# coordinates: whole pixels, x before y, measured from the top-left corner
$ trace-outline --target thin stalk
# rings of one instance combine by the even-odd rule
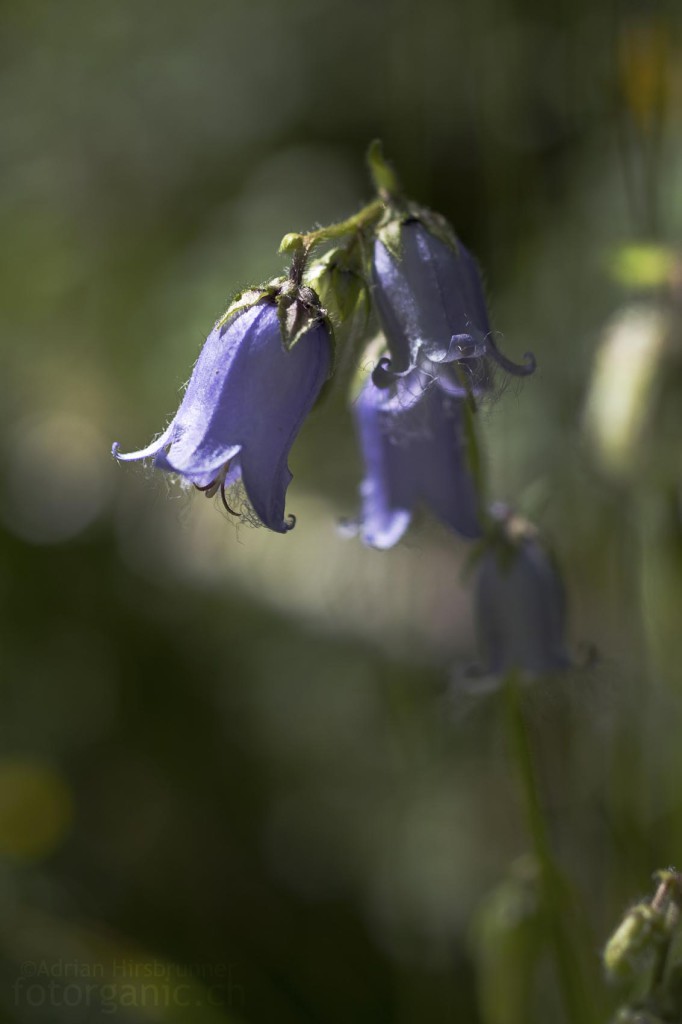
[[[649,997],[654,996],[658,989],[662,987],[665,977],[671,945],[671,936],[666,938],[657,951],[649,986]]]
[[[377,199],[368,204],[355,214],[343,221],[335,223],[305,234],[291,233],[285,235],[280,244],[280,252],[290,252],[302,249],[308,252],[316,245],[358,232],[381,217],[385,209],[385,202],[381,199]]]
[[[579,964],[566,927],[571,911],[566,902],[562,877],[553,856],[539,795],[530,742],[521,706],[515,674],[511,673],[507,678],[505,687],[506,695],[508,727],[524,800],[528,827],[539,867],[544,898],[548,913],[550,932],[557,972],[569,1020],[574,1024],[584,1024],[595,1020],[587,998]]]
[[[663,985],[673,936],[680,917],[680,907],[682,875],[672,869],[658,873],[659,885],[651,903],[651,908],[665,917],[665,939],[661,944],[657,952],[651,976],[648,995],[652,996]]]

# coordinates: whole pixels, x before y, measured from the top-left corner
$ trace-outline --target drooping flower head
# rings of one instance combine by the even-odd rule
[[[313,291],[307,288],[294,288],[288,283],[246,293],[237,299],[207,337],[177,413],[164,432],[146,448],[124,455],[115,443],[113,453],[121,462],[151,458],[155,467],[177,474],[212,496],[219,489],[229,512],[225,491],[241,479],[246,496],[259,520],[271,530],[285,534],[295,523],[294,517],[285,518],[285,495],[292,476],[288,466],[289,450],[331,370],[331,330]]]
[[[436,373],[428,360],[408,372],[397,377],[385,389],[375,385],[371,371],[372,362],[362,373],[352,407],[365,465],[365,476],[360,488],[361,508],[358,519],[344,526],[345,533],[358,533],[366,545],[384,549],[392,547],[404,534],[418,505],[424,505],[443,523],[465,538],[477,538],[481,532],[476,468],[471,462],[469,409],[457,376],[449,366]]]
[[[384,385],[392,374],[408,372],[423,358],[437,364],[458,363],[473,393],[483,393],[491,389],[494,365],[511,375],[522,376],[532,373],[535,367],[534,357],[527,353],[523,365],[517,365],[504,357],[495,344],[490,326],[481,280],[475,261],[444,219],[430,211],[408,204],[407,213],[391,213],[379,228],[373,245],[372,268],[373,297],[381,326],[388,343],[390,357],[382,363],[375,374],[375,382]]]
[[[502,676],[513,670],[539,675],[569,668],[573,664],[565,643],[566,600],[562,580],[555,560],[540,540],[537,530],[530,523],[515,516],[504,505],[496,505],[491,511],[493,525],[477,567],[476,602],[476,622],[482,664],[480,674]]]

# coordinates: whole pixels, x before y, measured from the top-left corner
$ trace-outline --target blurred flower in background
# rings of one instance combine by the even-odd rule
[[[541,675],[567,669],[571,664],[565,641],[566,602],[563,585],[556,563],[541,541],[535,527],[513,514],[506,506],[497,505],[491,511],[494,527],[477,564],[476,575],[476,623],[481,659],[480,674],[502,677],[515,670],[533,675]]]
[[[0,1009],[6,1019],[64,1024],[103,1008],[51,1005],[46,985],[14,998],[23,962],[114,962],[231,965],[245,998],[228,1006],[180,1005],[115,1006],[122,1021],[191,1016],[192,1023],[410,1020],[498,1022],[495,1001],[478,998],[467,934],[473,909],[525,848],[495,722],[454,730],[441,713],[444,666],[474,658],[471,597],[460,576],[468,544],[437,522],[420,523],[387,555],[335,537],[336,510],[351,507],[363,469],[343,385],[304,422],[291,453],[290,504],[307,522],[281,545],[269,532],[235,525],[173,486],[168,474],[115,473],[106,438],[153,437],[181,391],[205,333],[237,290],[283,271],[278,238],[341,218],[368,199],[361,158],[368,139],[381,134],[411,194],[444,213],[485,269],[486,304],[511,360],[535,350],[540,370],[520,398],[512,378],[489,416],[484,402],[476,423],[485,443],[490,490],[561,540],[562,562],[570,574],[571,620],[607,653],[600,671],[618,742],[592,745],[582,762],[582,791],[567,783],[563,752],[593,734],[591,705],[537,723],[545,747],[557,752],[541,774],[560,860],[588,898],[591,956],[655,863],[668,863],[681,842],[679,720],[671,688],[664,704],[641,625],[667,620],[665,666],[679,687],[679,588],[670,548],[679,527],[679,486],[641,512],[653,491],[645,464],[678,449],[651,441],[646,426],[628,485],[595,469],[596,439],[580,444],[585,396],[605,328],[647,295],[607,271],[605,254],[645,233],[643,180],[655,180],[659,223],[672,250],[681,238],[682,67],[675,5],[611,11],[583,0],[561,9],[513,0],[413,5],[264,0],[258,11],[236,2],[26,3],[5,9],[0,101],[2,128],[0,294],[2,765],[0,776]],[[508,638],[516,662],[530,652],[551,663],[566,652],[556,578],[543,550],[535,577],[523,559],[521,581],[492,564],[496,594],[545,593],[553,647],[529,629],[527,644]],[[619,60],[623,25],[643,56]],[[664,76],[664,103],[652,105],[650,83]],[[636,698],[629,718],[619,698],[626,680]],[[644,537],[649,563],[643,588],[638,551]],[[469,318],[486,333],[477,304]]]

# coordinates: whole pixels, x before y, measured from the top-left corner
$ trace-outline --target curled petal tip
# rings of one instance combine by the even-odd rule
[[[534,353],[530,352],[524,353],[523,358],[523,365],[527,374],[532,374],[535,370],[537,365],[537,361]]]
[[[533,353],[527,351],[523,357],[523,363],[519,364],[515,363],[503,355],[495,343],[491,335],[488,335],[486,339],[486,347],[489,354],[499,366],[511,375],[516,376],[525,376],[530,375],[536,370],[536,359]]]
[[[371,376],[373,384],[378,388],[384,390],[397,382],[399,379],[404,378],[413,370],[415,364],[412,364],[403,370],[395,370],[393,367],[393,362],[390,357],[384,356],[379,361],[377,365],[372,372]]]
[[[394,375],[391,370],[391,360],[387,357],[382,357],[372,372],[372,381],[377,388],[384,389],[390,386],[394,379]]]
[[[113,442],[111,449],[111,453],[114,458],[119,459],[118,453],[120,448],[120,442]]]
[[[289,514],[286,519],[284,524],[285,526],[285,532],[289,532],[295,528],[297,520],[295,514]]]

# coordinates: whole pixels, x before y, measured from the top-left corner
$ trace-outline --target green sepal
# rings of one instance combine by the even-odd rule
[[[362,264],[355,246],[334,248],[310,265],[306,273],[306,278],[318,293],[321,303],[329,312],[331,316],[338,324],[342,324],[354,314],[361,298],[362,292],[367,288],[362,269]]]
[[[377,193],[382,197],[390,199],[399,197],[402,191],[396,172],[384,154],[382,140],[376,139],[371,142],[367,152],[367,161],[370,173]]]
[[[327,312],[322,306],[316,292],[311,288],[288,280],[279,288],[276,299],[280,326],[285,349],[289,352],[304,335],[318,324],[323,323],[327,331],[331,348],[331,356],[329,378],[333,375],[336,359],[336,350],[333,326]]]
[[[261,302],[273,299],[277,295],[282,279],[277,279],[260,288],[249,288],[237,294],[225,312],[216,322],[216,327],[221,327],[248,309]]]
[[[403,253],[402,240],[402,227],[404,222],[404,218],[391,213],[381,221],[376,231],[376,235],[394,259],[399,262],[402,258]]]
[[[453,229],[445,217],[438,213],[412,202],[408,202],[402,207],[388,205],[385,213],[376,230],[376,235],[385,246],[391,255],[399,262],[402,257],[402,226],[411,221],[419,221],[429,233],[440,240],[459,255],[459,242]]]
[[[410,203],[408,208],[409,212],[409,219],[419,220],[430,233],[459,254],[459,243],[456,235],[451,225],[443,215],[414,203]]]

